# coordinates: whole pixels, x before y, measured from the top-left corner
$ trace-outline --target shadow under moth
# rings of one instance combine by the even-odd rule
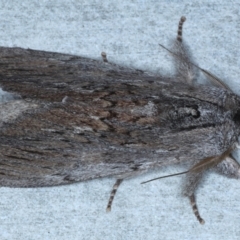
[[[147,171],[171,165],[183,165],[187,167],[183,189],[183,194],[189,198],[196,216],[200,223],[204,223],[197,209],[195,198],[195,191],[208,169],[231,178],[239,178],[240,170],[238,162],[232,157],[231,152],[236,148],[240,129],[240,98],[235,94],[218,78],[209,72],[197,66],[193,61],[189,50],[182,38],[182,28],[186,17],[182,17],[179,23],[177,37],[170,52],[174,60],[175,72],[171,77],[153,76],[141,71],[119,66],[108,62],[106,54],[102,53],[103,62],[71,55],[17,48],[0,47],[0,85],[6,93],[5,100],[0,103],[0,185],[7,187],[39,187],[63,185],[97,178],[114,176],[117,180],[112,190],[107,209],[111,211],[111,205],[118,187],[123,180]],[[214,86],[197,84],[198,72],[203,72]]]

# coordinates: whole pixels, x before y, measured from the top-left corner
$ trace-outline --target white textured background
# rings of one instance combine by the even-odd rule
[[[240,53],[240,6],[239,1],[221,1],[213,0],[199,1],[141,0],[137,1],[123,0],[119,1],[105,0],[101,1],[91,0],[52,0],[48,1],[28,0],[0,0],[0,46],[13,47],[13,46],[74,54],[97,59],[102,51],[107,51],[109,61],[132,67],[154,72],[159,72],[167,74],[171,72],[171,59],[167,52],[159,47],[158,43],[168,46],[170,40],[175,37],[179,18],[184,14],[187,18],[184,28],[184,36],[190,46],[199,65],[224,79],[227,83],[236,93],[240,94],[240,71],[239,67]],[[135,239],[153,240],[158,239],[222,239],[227,240],[240,239],[240,205],[239,201],[240,191],[240,181],[228,179],[213,174],[208,177],[204,186],[199,189],[197,199],[200,212],[207,223],[203,226],[197,222],[187,199],[180,197],[181,176],[154,182],[144,185],[140,185],[141,181],[167,173],[163,170],[154,173],[126,181],[120,187],[113,204],[112,212],[106,214],[105,210],[114,179],[100,179],[68,186],[36,189],[18,189],[0,188],[0,240],[13,240],[17,239],[32,240],[44,239],[71,240],[79,239],[84,240],[102,239],[106,240]],[[170,169],[170,172],[175,172],[179,169]]]

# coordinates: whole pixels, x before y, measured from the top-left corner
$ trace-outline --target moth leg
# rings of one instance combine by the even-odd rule
[[[104,62],[108,62],[107,58],[107,54],[104,52],[102,52],[101,55]]]
[[[108,212],[112,211],[111,210],[111,206],[116,193],[118,188],[122,182],[124,180],[122,179],[117,179],[115,183],[111,192],[110,196],[106,210]]]
[[[198,186],[201,180],[202,180],[203,174],[202,172],[196,173],[188,172],[190,173],[187,173],[185,182],[184,184],[183,195],[189,198],[190,200],[191,205],[194,213],[196,217],[201,224],[204,224],[204,220],[202,219],[200,215],[196,204],[195,193],[196,189]]]
[[[182,16],[179,22],[177,36],[177,41],[182,42],[182,32],[183,24],[186,20],[186,17],[184,16]]]
[[[195,195],[193,194],[189,197],[191,205],[194,213],[196,217],[201,224],[204,224],[205,222],[201,217],[198,210],[196,202]]]
[[[174,63],[176,74],[176,78],[181,81],[187,83],[191,85],[193,85],[194,81],[196,80],[199,73],[199,70],[196,68],[189,49],[184,43],[182,36],[183,23],[187,20],[186,19],[183,15],[181,18],[179,22],[177,36],[173,46],[173,53],[172,55],[174,59]]]
[[[237,179],[240,178],[240,164],[232,157],[234,156],[228,156],[228,157],[217,165],[214,169],[216,172],[220,174],[228,177],[229,178],[233,178]]]

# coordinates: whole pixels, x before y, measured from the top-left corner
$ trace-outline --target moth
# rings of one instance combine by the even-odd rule
[[[164,166],[179,165],[189,169],[186,173],[183,194],[190,199],[195,214],[200,223],[204,223],[196,207],[195,191],[208,170],[214,171],[231,178],[239,178],[240,174],[239,163],[230,155],[236,146],[240,130],[240,98],[235,94],[218,78],[209,72],[198,67],[192,59],[191,54],[182,37],[182,28],[186,17],[182,17],[179,23],[177,36],[172,49],[168,50],[173,57],[176,71],[171,77],[154,76],[140,70],[124,67],[108,62],[106,54],[102,53],[103,62],[72,55],[18,48],[0,48],[0,85],[5,93],[6,100],[0,103],[0,185],[7,187],[37,187],[54,186],[113,176],[116,180],[106,209],[110,212],[113,199],[118,187],[124,179],[155,169],[161,170]],[[214,86],[197,84],[200,70],[205,73]]]

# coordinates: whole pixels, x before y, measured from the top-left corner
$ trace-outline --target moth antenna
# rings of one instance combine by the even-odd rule
[[[176,176],[185,174],[189,172],[190,171],[187,171],[178,173],[175,174],[167,175],[160,177],[159,177],[149,180],[142,182],[140,183],[143,184],[153,181],[160,179],[165,178]]]
[[[158,177],[153,179],[142,182],[141,184],[143,184],[160,179],[164,178],[168,178],[169,177],[181,175],[191,172],[200,172],[204,170],[206,170],[215,165],[216,165],[224,159],[225,155],[223,154],[219,156],[214,156],[205,158],[203,159],[192,167],[187,171],[174,174]]]
[[[102,52],[101,55],[104,62],[108,62],[107,58],[107,54],[104,52]]]
[[[203,171],[211,168],[222,162],[222,161],[228,157],[235,148],[235,145],[234,145],[229,148],[223,153],[222,154],[217,156],[213,156],[205,158],[198,163],[193,166],[189,171],[190,172],[201,172]]]
[[[218,156],[214,156],[208,157],[203,159],[192,167],[187,171],[174,174],[162,176],[146,181],[140,183],[143,184],[160,179],[169,177],[176,176],[184,174],[191,172],[201,172],[210,168],[217,165],[217,164],[221,162],[228,157],[231,153],[236,147],[236,144],[234,145],[225,151],[225,152]]]
[[[223,88],[229,91],[233,92],[223,81],[223,80],[218,77],[210,72],[200,67],[192,62],[188,62],[198,69],[206,76],[210,83],[214,86]],[[179,55],[175,53],[163,45],[161,44],[158,45],[176,57],[181,58],[181,56],[177,56]]]
[[[200,223],[203,224],[205,223],[204,219],[202,219],[199,213],[196,202],[195,196],[194,194],[189,197],[190,201],[194,214]]]
[[[208,71],[199,67],[198,67],[206,77],[212,84],[214,86],[220,87],[230,91],[232,92],[232,91],[220,78]]]
[[[194,79],[197,75],[197,73],[196,69],[200,70],[206,77],[209,82],[214,86],[220,87],[227,90],[232,92],[232,91],[221,79],[210,72],[206,70],[201,68],[197,65],[191,60],[191,55],[189,51],[186,47],[182,42],[183,41],[182,37],[183,25],[186,20],[186,17],[182,16],[179,22],[176,41],[174,47],[176,50],[175,52],[170,50],[164,46],[160,44],[159,45],[173,55],[175,59],[175,63],[177,71],[177,74],[180,80],[192,84]],[[193,67],[197,68],[195,69],[195,71]]]
[[[177,36],[177,40],[180,42],[182,42],[182,32],[183,24],[186,20],[186,17],[182,16],[179,22]]]
[[[111,210],[111,206],[113,201],[118,188],[122,182],[124,180],[122,179],[117,179],[115,183],[111,192],[110,196],[106,210],[108,212],[112,211]]]

